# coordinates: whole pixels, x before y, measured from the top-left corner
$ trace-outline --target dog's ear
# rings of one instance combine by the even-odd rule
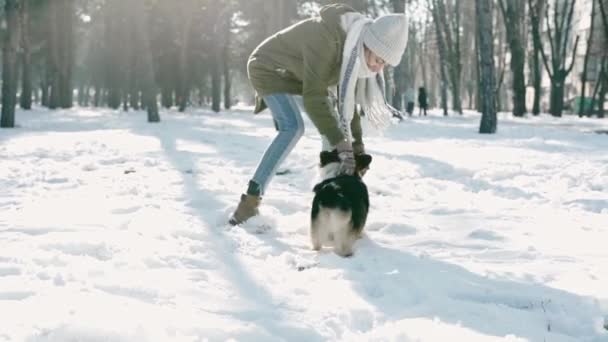
[[[368,154],[359,154],[355,156],[356,165],[357,169],[364,169],[369,168],[369,164],[370,165],[372,160],[372,156]]]
[[[320,152],[320,166],[322,167],[333,162],[338,162],[340,161],[337,150],[332,150],[334,151],[324,151]]]

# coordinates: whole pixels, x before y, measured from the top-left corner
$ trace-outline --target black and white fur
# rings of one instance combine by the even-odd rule
[[[335,254],[345,257],[353,255],[353,246],[356,240],[361,237],[366,221],[369,208],[369,200],[368,191],[362,177],[368,169],[372,159],[370,155],[363,154],[356,156],[356,168],[355,175],[339,175],[340,160],[336,151],[329,152],[323,151],[320,156],[321,161],[320,170],[322,181],[314,187],[315,196],[312,203],[311,218],[311,228],[310,233],[313,250],[320,250],[323,245],[333,245]]]

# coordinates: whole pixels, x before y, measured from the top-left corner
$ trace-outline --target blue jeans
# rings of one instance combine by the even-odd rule
[[[254,175],[250,181],[247,193],[253,195],[260,196],[264,194],[267,187],[275,173],[278,167],[291,151],[302,136],[305,128],[301,113],[296,103],[293,95],[287,94],[273,94],[264,97],[264,100],[271,112],[278,134],[266,150],[258,165]]]

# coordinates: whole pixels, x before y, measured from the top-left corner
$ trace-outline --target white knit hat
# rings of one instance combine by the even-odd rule
[[[408,22],[404,14],[389,14],[376,18],[362,33],[363,43],[373,52],[392,66],[397,66],[400,62],[406,46],[408,37]]]

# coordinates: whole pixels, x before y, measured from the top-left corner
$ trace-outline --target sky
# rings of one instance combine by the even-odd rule
[[[364,179],[369,189],[371,206],[364,237],[357,241],[353,258],[338,257],[329,246],[318,253],[310,247],[309,218],[321,141],[308,119],[305,135],[281,167],[262,200],[261,215],[236,228],[226,224],[259,159],[275,133],[269,113],[251,115],[251,108],[238,107],[219,114],[202,109],[161,112],[162,123],[147,124],[145,113],[83,108],[53,111],[42,109],[17,112],[17,128],[0,131],[0,341],[413,341],[608,341],[608,268],[608,135],[593,132],[608,129],[608,121],[568,116],[559,119],[548,116],[517,118],[501,112],[496,135],[478,135],[479,114],[472,112],[444,117],[437,111],[395,122],[384,132],[373,131],[364,123],[366,149],[375,158]]]

